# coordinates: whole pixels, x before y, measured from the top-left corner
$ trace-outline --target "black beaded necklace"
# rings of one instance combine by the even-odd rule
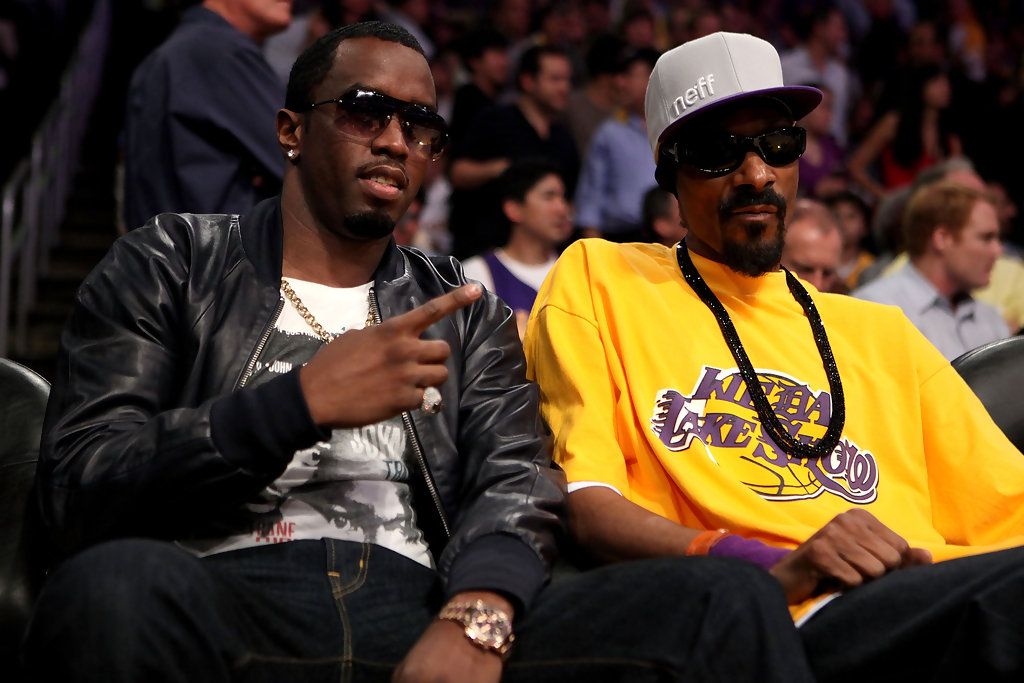
[[[728,313],[697,270],[688,254],[684,240],[676,248],[677,260],[684,279],[714,315],[738,367],[763,428],[777,445],[792,457],[820,459],[831,454],[839,442],[845,421],[845,400],[840,375],[821,318],[809,294],[791,273],[784,268],[788,287],[793,296],[801,306],[808,320],[827,375],[832,402],[831,416],[825,435],[812,444],[801,442],[790,435],[772,409]]]

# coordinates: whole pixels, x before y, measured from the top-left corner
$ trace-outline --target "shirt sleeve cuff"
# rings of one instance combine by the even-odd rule
[[[576,491],[588,488],[606,488],[621,496],[622,496],[622,492],[619,489],[612,485],[607,483],[596,481],[579,481],[567,483],[567,493],[572,493]]]
[[[768,571],[790,552],[788,549],[769,545],[755,539],[749,539],[736,535],[728,534],[712,546],[708,554],[713,556],[732,557],[753,563]]]
[[[485,590],[501,593],[515,604],[517,618],[527,610],[546,579],[545,567],[539,556],[522,541],[510,535],[496,533],[480,537],[464,548],[453,561],[447,580],[446,599],[460,592]]]
[[[299,373],[297,369],[256,386],[236,391],[216,400],[211,407],[211,434],[215,445],[225,458],[244,470],[261,473],[279,473],[290,461],[296,451],[329,438],[330,432],[317,426],[311,417],[299,383]]]

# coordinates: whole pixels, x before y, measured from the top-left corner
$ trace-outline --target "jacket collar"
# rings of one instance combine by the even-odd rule
[[[253,263],[259,280],[277,288],[281,277],[283,253],[283,227],[280,204],[280,196],[261,201],[251,211],[240,218],[240,237],[243,249],[249,260]],[[408,259],[397,246],[392,237],[374,274],[375,286],[387,285],[410,277]]]

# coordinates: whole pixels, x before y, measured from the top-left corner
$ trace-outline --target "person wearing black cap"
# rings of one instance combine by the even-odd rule
[[[583,548],[603,561],[670,555],[708,555],[743,559],[774,577],[785,592],[818,680],[1019,680],[1024,671],[1024,613],[1024,460],[945,359],[897,309],[819,292],[780,267],[787,213],[795,200],[804,132],[793,123],[814,108],[822,95],[812,87],[785,87],[777,53],[769,43],[749,35],[718,33],[687,43],[662,55],[652,74],[646,97],[647,126],[660,186],[676,194],[687,237],[676,248],[582,240],[565,251],[538,295],[525,339],[529,376],[540,384],[542,412],[555,436],[555,456],[568,476],[570,530]]]

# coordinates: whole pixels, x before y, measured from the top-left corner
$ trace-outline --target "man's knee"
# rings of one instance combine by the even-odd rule
[[[53,620],[77,623],[81,628],[82,622],[95,622],[98,626],[119,624],[148,616],[149,611],[162,605],[167,609],[174,602],[167,597],[178,595],[182,597],[202,590],[208,579],[202,566],[198,560],[170,543],[141,539],[127,539],[106,542],[92,547],[65,561],[48,579],[40,596],[33,621],[35,625]]]
[[[134,605],[135,610],[144,602],[166,591],[178,588],[196,587],[205,572],[198,559],[169,543],[139,539],[130,539],[104,543],[85,550],[59,566],[43,588],[43,596],[57,596],[61,603],[96,602],[107,611],[122,604]]]
[[[619,565],[624,572],[620,579],[628,584],[631,597],[644,604],[647,617],[653,619],[663,610],[671,621],[677,619],[681,610],[689,611],[692,617],[712,618],[716,621],[755,624],[792,624],[781,585],[767,572],[753,564],[737,560],[702,556],[661,558]]]
[[[35,680],[150,680],[152,671],[163,671],[166,680],[195,680],[195,677],[171,675],[205,667],[207,680],[223,680],[224,663],[211,648],[220,614],[216,579],[200,560],[169,543],[138,539],[110,541],[88,549],[64,562],[49,578],[40,595],[23,646],[24,662]]]
[[[690,557],[666,558],[656,561],[664,565],[655,569],[661,576],[664,584],[690,595],[697,593],[717,596],[727,603],[733,603],[739,606],[748,605],[753,601],[757,602],[768,601],[785,603],[781,587],[777,580],[761,568],[745,561],[723,558],[702,556]]]
[[[764,680],[809,680],[802,648],[780,585],[769,573],[757,566],[740,560],[702,556],[666,558],[638,563],[632,577],[641,594],[635,598],[643,606],[642,621],[654,627],[642,631],[655,652],[676,651],[685,654],[679,662],[688,680],[752,680],[760,675]],[[689,650],[680,649],[683,643],[701,644]],[[650,633],[657,633],[660,640],[653,641]],[[769,675],[761,667],[773,668]]]

